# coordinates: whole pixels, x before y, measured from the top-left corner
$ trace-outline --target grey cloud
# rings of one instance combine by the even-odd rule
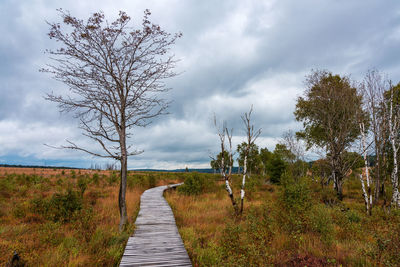
[[[400,73],[398,48],[400,40],[399,2],[392,0],[383,2],[378,0],[356,1],[315,1],[190,1],[178,0],[162,2],[154,0],[144,2],[124,0],[117,5],[107,1],[4,1],[0,2],[0,33],[3,37],[0,41],[0,123],[14,122],[21,144],[16,141],[1,153],[25,154],[22,144],[38,150],[36,157],[57,158],[57,153],[48,151],[40,146],[33,146],[31,142],[44,142],[40,137],[29,138],[22,132],[29,123],[38,122],[42,128],[50,127],[54,133],[59,133],[68,128],[72,138],[81,139],[72,115],[60,115],[55,105],[44,100],[42,95],[52,90],[63,92],[65,87],[37,70],[49,61],[43,50],[56,46],[47,36],[48,27],[44,21],[58,21],[55,9],[61,7],[80,17],[86,17],[94,11],[103,10],[107,17],[114,18],[119,10],[124,10],[133,17],[135,23],[140,23],[143,10],[148,7],[152,12],[152,19],[170,32],[182,31],[184,35],[172,50],[181,60],[176,71],[184,73],[166,82],[172,88],[167,97],[174,101],[170,109],[171,114],[157,118],[148,128],[134,129],[132,143],[146,152],[131,159],[129,164],[141,168],[163,166],[172,168],[185,165],[208,166],[208,153],[218,151],[218,139],[211,121],[214,111],[220,120],[225,120],[234,128],[236,144],[242,140],[242,123],[239,117],[254,104],[254,124],[264,130],[259,142],[261,146],[268,146],[271,150],[282,132],[291,129],[298,129],[302,126],[294,120],[293,113],[296,97],[302,94],[304,76],[313,68],[321,68],[360,79],[368,68],[376,67],[387,73],[395,82]],[[37,127],[26,127],[36,136],[43,135]],[[65,136],[49,137],[55,143],[63,143]],[[71,153],[72,157],[79,156],[89,163],[94,161],[91,157]],[[65,158],[69,152],[63,152],[60,158]],[[84,141],[85,146],[91,143]]]

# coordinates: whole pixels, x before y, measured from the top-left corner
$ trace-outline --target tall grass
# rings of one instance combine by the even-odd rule
[[[167,192],[166,197],[173,209],[178,227],[190,257],[195,266],[362,266],[400,266],[400,212],[396,211],[388,214],[379,207],[375,208],[372,216],[368,216],[365,212],[360,186],[355,178],[350,178],[347,182],[344,193],[345,197],[343,202],[336,201],[331,185],[326,188],[321,188],[321,184],[306,177],[296,180],[282,176],[281,185],[272,185],[263,182],[263,178],[253,186],[251,196],[248,200],[243,216],[238,218],[233,215],[232,208],[222,182],[218,182],[214,190],[207,190],[195,195],[180,194],[176,192]]]
[[[118,208],[119,173],[111,171],[93,172],[85,170],[47,170],[40,176],[41,170],[37,170],[23,173],[17,169],[17,173],[0,174],[0,266],[4,266],[11,258],[15,250],[27,266],[117,266],[120,260],[127,240],[134,230],[134,222],[139,209],[140,194],[149,187],[182,181],[178,175],[173,176],[161,174],[137,173],[129,172],[127,196],[126,194],[129,221],[127,228],[121,234],[118,230],[119,215]]]

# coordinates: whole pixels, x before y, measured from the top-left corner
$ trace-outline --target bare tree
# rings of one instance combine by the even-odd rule
[[[118,17],[114,22],[109,23],[102,12],[95,13],[85,22],[70,15],[71,13],[58,9],[63,23],[49,23],[50,27],[49,38],[57,41],[62,46],[55,50],[47,50],[53,63],[48,65],[43,71],[52,74],[56,80],[60,81],[67,85],[70,92],[68,96],[56,95],[52,93],[47,95],[46,99],[58,103],[61,112],[73,112],[80,122],[80,128],[85,136],[95,141],[103,153],[98,150],[82,147],[74,142],[67,140],[68,145],[61,147],[70,149],[83,151],[95,156],[114,159],[120,161],[121,169],[121,177],[119,193],[120,231],[124,228],[127,220],[126,199],[127,160],[129,156],[136,155],[143,151],[134,150],[127,140],[132,134],[131,129],[136,126],[144,127],[149,124],[151,119],[165,113],[169,103],[165,99],[160,98],[160,94],[169,90],[163,80],[177,75],[172,70],[175,66],[176,61],[173,56],[169,54],[170,48],[182,34],[171,35],[149,21],[150,11],[145,11],[140,30],[128,26],[131,19],[125,12],[120,12]]]
[[[297,137],[296,136],[295,132],[291,131],[293,130],[288,130],[282,135],[282,139],[279,143],[286,146],[287,149],[295,156],[294,161],[301,160],[305,160],[305,151],[304,147]]]
[[[365,106],[370,118],[370,129],[373,136],[374,146],[374,150],[376,157],[374,184],[375,184],[374,198],[374,202],[378,201],[381,192],[384,185],[384,179],[385,173],[384,168],[386,159],[384,151],[388,138],[388,124],[387,107],[385,103],[385,93],[388,89],[388,82],[378,70],[369,70],[366,74],[363,82],[361,85],[361,92],[365,101]]]
[[[229,130],[228,129],[225,121],[222,125],[222,127],[218,127],[216,117],[214,114],[214,124],[217,130],[220,141],[221,149],[221,155],[226,155],[225,141],[228,137],[229,148],[228,155],[228,162],[225,162],[225,157],[221,156],[220,170],[221,177],[224,179],[226,188],[236,215],[238,214],[238,208],[233,192],[231,185],[232,169],[233,165],[232,142],[232,137],[233,129]],[[227,168],[228,170],[228,174],[226,174]],[[216,161],[218,159],[212,159]]]
[[[242,214],[243,210],[244,201],[245,193],[245,186],[248,166],[247,165],[247,158],[248,158],[251,147],[254,143],[261,133],[261,129],[255,130],[254,125],[251,124],[251,115],[253,110],[253,106],[251,106],[250,110],[247,114],[247,112],[242,116],[241,117],[245,127],[246,137],[246,144],[244,156],[244,161],[243,168],[244,166],[242,184],[240,198],[241,196],[240,214]]]

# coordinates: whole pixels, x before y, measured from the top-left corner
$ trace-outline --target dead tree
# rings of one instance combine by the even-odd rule
[[[244,156],[244,161],[243,168],[244,166],[243,174],[241,190],[240,199],[241,197],[240,214],[242,214],[243,210],[244,201],[245,193],[245,187],[247,172],[248,167],[247,164],[247,159],[249,155],[250,149],[252,145],[259,136],[261,133],[261,129],[256,130],[254,129],[254,125],[251,124],[251,116],[253,109],[253,107],[251,107],[249,112],[244,114],[245,115],[241,116],[243,122],[245,127],[246,137],[246,144]]]
[[[387,107],[385,103],[385,92],[388,88],[388,82],[378,70],[369,70],[366,74],[363,82],[361,85],[361,90],[365,102],[365,106],[370,118],[370,131],[372,132],[374,144],[374,150],[376,157],[374,184],[375,184],[374,199],[375,204],[379,200],[380,194],[383,190],[384,186],[385,168],[385,162],[386,160],[384,151],[386,145],[388,145],[387,141],[389,138],[387,134],[388,132],[388,124]]]
[[[92,155],[105,158],[110,158],[120,161],[121,169],[121,177],[119,193],[120,231],[124,228],[127,220],[126,199],[127,160],[129,156],[138,154],[143,151],[132,150],[128,140],[132,133],[132,128],[137,126],[143,127],[149,124],[151,119],[166,112],[169,102],[159,96],[169,90],[163,80],[177,75],[173,71],[176,61],[170,53],[170,48],[181,35],[180,33],[171,35],[149,21],[150,11],[145,10],[141,28],[134,29],[128,25],[131,19],[125,12],[120,12],[118,17],[114,22],[109,23],[102,12],[94,13],[86,22],[70,15],[71,13],[58,9],[63,23],[49,23],[50,27],[49,38],[57,41],[60,46],[57,50],[47,50],[53,63],[48,65],[42,71],[52,74],[55,79],[66,84],[70,92],[68,96],[49,94],[45,98],[58,104],[61,112],[75,112],[75,117],[80,119],[80,128],[85,136],[96,142],[100,149],[85,148],[74,142],[67,140],[68,145],[61,147],[70,149],[83,151]]]
[[[229,131],[227,127],[225,121],[222,125],[222,127],[218,127],[217,122],[216,116],[214,114],[214,124],[218,132],[219,139],[220,139],[221,152],[222,158],[221,156],[220,171],[221,176],[225,182],[225,187],[227,191],[229,196],[236,215],[238,215],[238,208],[231,185],[232,171],[233,162],[232,145],[232,138],[233,128]],[[229,147],[228,156],[228,164],[225,162],[224,155],[226,151],[225,145],[225,139],[228,138]],[[227,168],[228,170],[228,174],[226,174]],[[216,158],[212,160],[217,160]]]

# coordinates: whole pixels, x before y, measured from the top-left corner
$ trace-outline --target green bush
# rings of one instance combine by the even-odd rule
[[[156,176],[152,174],[149,174],[147,178],[148,178],[148,184],[149,188],[152,188],[156,186]]]
[[[112,185],[118,181],[118,177],[117,173],[113,171],[110,175],[109,174],[108,181],[109,185]]]
[[[135,175],[128,175],[127,178],[127,186],[130,190],[131,189],[135,187],[144,187],[148,186],[148,177],[143,175],[137,174],[133,174]]]
[[[246,193],[246,195],[251,201],[253,194],[253,192],[255,192],[257,187],[259,187],[262,183],[262,176],[254,175],[252,175],[246,179],[245,189]]]
[[[86,191],[88,183],[89,183],[89,181],[87,177],[80,175],[77,181],[77,184],[80,190],[81,197],[83,197],[85,191]]]
[[[232,221],[227,223],[225,228],[222,233],[219,256],[222,260],[224,264],[216,264],[212,266],[268,266],[271,262],[269,251],[269,244],[272,239],[273,233],[271,230],[271,223],[270,219],[263,209],[258,209],[254,208],[249,210],[248,216],[240,223]]]
[[[281,159],[278,155],[273,154],[272,158],[268,162],[266,168],[268,173],[270,177],[270,181],[273,183],[279,184],[282,175],[286,169],[286,165],[285,161]]]
[[[184,185],[178,187],[178,192],[179,192],[186,195],[198,195],[204,192],[213,188],[215,183],[212,176],[208,176],[205,174],[201,174],[196,172],[192,172],[194,173],[187,174],[186,179],[185,177]]]
[[[66,193],[55,193],[50,199],[36,198],[31,201],[31,204],[34,211],[45,216],[46,218],[56,222],[58,221],[65,222],[69,221],[72,217],[75,211],[81,210],[82,206],[82,199],[79,193],[70,189],[68,189]]]
[[[0,196],[8,198],[12,196],[12,193],[17,187],[13,178],[13,175],[8,175],[5,177],[0,179]]]
[[[281,210],[279,218],[281,226],[292,235],[296,241],[300,234],[306,230],[306,225],[307,219],[305,215],[310,209],[312,205],[311,200],[312,200],[310,187],[304,178],[296,181],[288,174],[283,174],[281,182],[282,188],[279,194],[279,203],[283,212]]]
[[[321,240],[329,244],[330,243],[332,242],[333,238],[334,229],[331,216],[328,209],[325,205],[321,204],[317,204],[312,207],[309,213],[308,219],[309,217],[310,230],[317,233],[321,235]]]
[[[357,212],[353,210],[349,210],[347,213],[347,217],[349,222],[352,223],[359,223],[361,221],[361,217],[360,216]]]
[[[307,210],[311,207],[311,191],[309,186],[305,179],[301,179],[295,182],[294,180],[288,179],[283,182],[283,189],[280,195],[280,199],[285,208],[292,211],[297,212],[303,212]]]

